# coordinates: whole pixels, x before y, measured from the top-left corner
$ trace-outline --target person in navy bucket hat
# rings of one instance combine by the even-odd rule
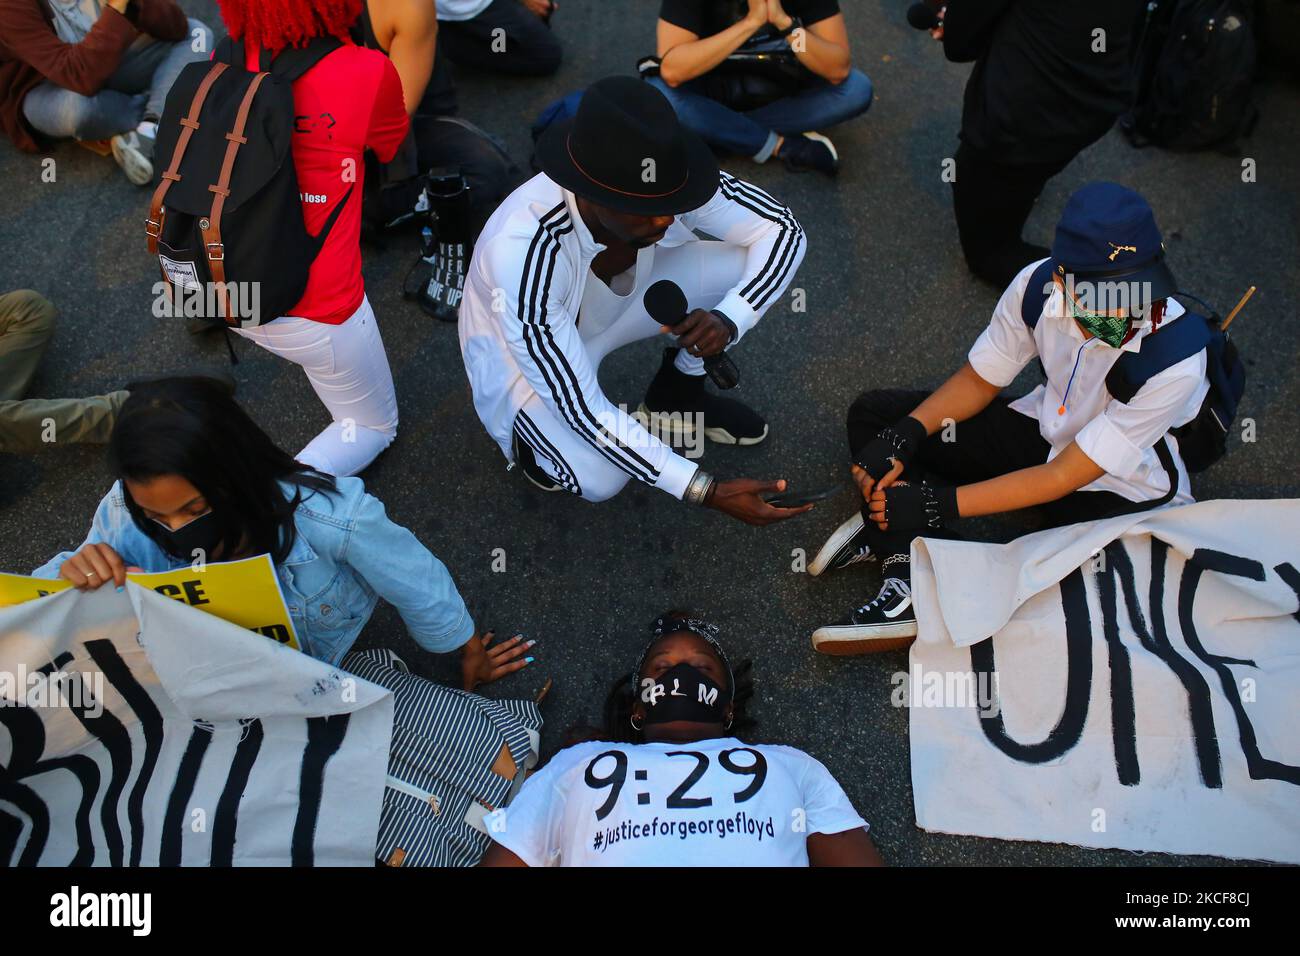
[[[955,520],[1039,507],[1050,527],[1192,502],[1189,478],[1173,430],[1195,419],[1208,392],[1206,348],[1181,352],[1168,348],[1169,334],[1150,340],[1159,327],[1174,333],[1196,331],[1196,325],[1175,326],[1185,311],[1171,296],[1176,287],[1151,207],[1138,193],[1113,183],[1092,183],[1075,192],[1062,212],[1050,256],[1025,266],[1005,290],[989,324],[969,352],[965,365],[933,392],[892,389],[865,392],[849,409],[850,470],[864,497],[860,509],[833,532],[808,566],[813,577],[865,560],[880,560],[883,584],[876,598],[814,632],[811,643],[822,653],[844,655],[902,648],[916,637],[910,589],[910,546],[914,537],[960,537],[948,526]],[[1041,362],[1047,382],[1014,400],[1001,394],[1033,359]],[[1146,343],[1152,343],[1142,360],[1172,353],[1172,359],[1127,391],[1128,377]]]
[[[1137,192],[1115,183],[1097,181],[1080,188],[1069,199],[1057,226],[1051,252],[1052,271],[1072,290],[1075,298],[1101,311],[1144,310],[1176,292],[1176,280],[1166,263],[1162,237],[1149,203]],[[1114,301],[1118,294],[1124,301]]]

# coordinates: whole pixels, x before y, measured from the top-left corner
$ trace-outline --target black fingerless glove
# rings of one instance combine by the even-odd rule
[[[895,484],[885,489],[885,505],[884,518],[890,530],[906,531],[943,528],[946,520],[959,517],[956,487],[921,484]]]
[[[906,469],[915,455],[920,444],[926,437],[927,433],[924,425],[915,418],[909,416],[883,429],[860,449],[853,460],[877,481],[887,475],[893,466],[891,459],[897,459]]]

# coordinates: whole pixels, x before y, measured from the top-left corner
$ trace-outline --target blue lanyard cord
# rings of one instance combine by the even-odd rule
[[[1085,340],[1080,346],[1076,354],[1076,358],[1071,375],[1067,383],[1067,387],[1063,396],[1061,404],[1058,410],[1058,415],[1064,415],[1067,409],[1067,402],[1069,393],[1078,368],[1082,353],[1090,340]]]

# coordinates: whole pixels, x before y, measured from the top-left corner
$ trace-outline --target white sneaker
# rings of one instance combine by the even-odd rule
[[[135,185],[141,186],[148,185],[154,177],[154,167],[152,162],[153,140],[141,135],[135,130],[112,137],[110,143],[113,157],[129,181]]]
[[[859,510],[837,528],[819,550],[808,568],[808,573],[815,577],[828,570],[838,570],[851,564],[875,559],[865,540],[865,522]]]

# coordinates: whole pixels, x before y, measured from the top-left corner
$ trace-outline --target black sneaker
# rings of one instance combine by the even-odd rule
[[[899,578],[890,577],[885,579],[878,595],[874,600],[850,613],[847,618],[817,629],[811,637],[814,650],[824,654],[842,656],[874,653],[905,648],[913,642],[918,632],[909,583]]]
[[[766,439],[769,426],[760,415],[738,400],[722,397],[709,390],[706,376],[689,375],[678,370],[674,363],[679,349],[672,347],[665,349],[660,369],[651,383],[636,416],[644,427],[665,442],[676,447],[686,445],[700,427],[704,436],[714,442],[733,445],[755,445]]]
[[[837,175],[839,167],[838,153],[830,139],[822,134],[813,132],[785,137],[778,156],[789,169],[796,172],[810,170],[818,171],[832,177]]]
[[[866,541],[866,531],[864,518],[859,510],[837,528],[821,547],[808,568],[808,573],[815,577],[829,570],[839,570],[853,563],[874,560]]]
[[[512,436],[512,448],[515,461],[526,478],[539,489],[545,492],[556,492],[564,490],[563,486],[540,468],[532,448],[520,441],[517,433]]]

